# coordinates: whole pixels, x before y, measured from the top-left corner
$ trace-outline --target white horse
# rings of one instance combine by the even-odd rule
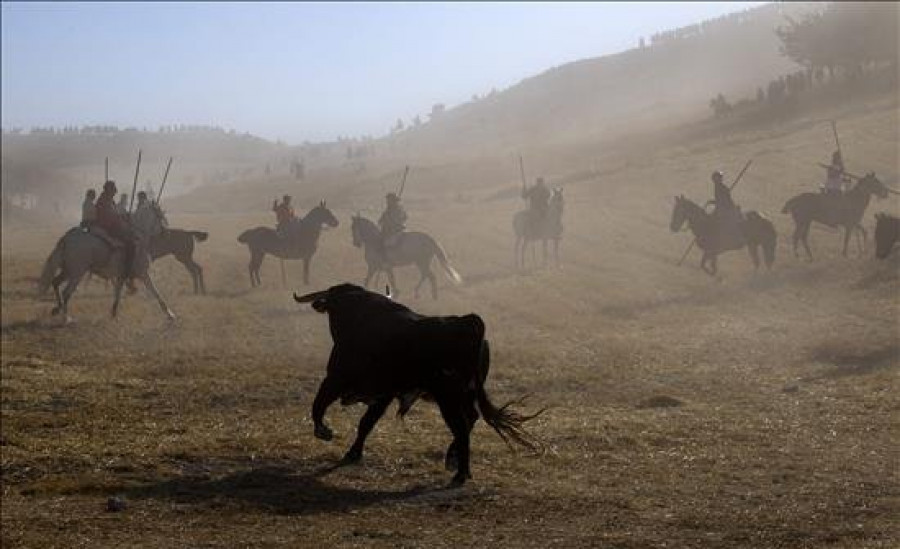
[[[77,227],[70,230],[60,238],[45,263],[39,283],[39,294],[45,293],[52,283],[57,304],[52,311],[53,316],[62,313],[66,323],[71,320],[68,314],[68,303],[83,277],[89,273],[111,281],[114,285],[114,300],[111,311],[111,316],[116,317],[125,279],[125,249],[121,246],[114,246],[109,239]],[[148,290],[157,300],[163,312],[170,320],[174,320],[175,316],[155,286],[149,272],[150,260],[147,243],[154,233],[163,230],[158,222],[137,231],[140,237],[136,245],[132,271],[135,277],[140,279]],[[64,281],[66,285],[61,294],[60,287]]]
[[[363,285],[367,287],[373,275],[380,271],[386,272],[393,292],[398,293],[393,273],[393,267],[405,266],[414,264],[418,267],[421,277],[414,290],[414,295],[418,297],[420,287],[426,279],[430,282],[433,298],[437,299],[438,295],[436,277],[430,267],[433,258],[437,258],[449,280],[455,284],[462,284],[462,278],[449,262],[443,249],[430,235],[420,232],[405,232],[397,236],[397,243],[386,250],[382,242],[382,235],[375,223],[368,219],[356,214],[352,219],[353,246],[364,247],[364,254],[368,269]]]

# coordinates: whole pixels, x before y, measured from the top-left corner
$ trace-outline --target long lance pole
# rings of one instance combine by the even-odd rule
[[[105,159],[105,172],[104,183],[109,180],[109,159],[108,155]]]
[[[405,188],[406,179],[409,172],[409,165],[406,165],[402,178],[398,193],[398,197],[402,197],[403,192]]]
[[[160,189],[155,203],[159,204],[161,199],[162,194],[166,183],[168,174],[174,157],[170,157],[163,177]]]
[[[527,190],[527,186],[523,160],[522,155],[519,155],[520,178],[522,183],[523,191]]]
[[[128,213],[130,214],[132,212],[132,208],[134,201],[137,183],[139,175],[139,171],[141,162],[142,151],[139,149],[133,185],[132,191],[129,203]]]
[[[840,155],[843,161],[843,155],[839,139],[839,137],[836,125],[836,121],[831,120],[831,125],[836,146],[837,150]]]
[[[738,175],[733,183],[730,185],[729,190],[733,190],[741,179],[744,174],[752,163],[752,159],[748,160],[744,167]],[[696,236],[691,242],[689,246],[684,253],[676,265],[678,266],[682,265],[682,264],[690,252],[696,244]]]

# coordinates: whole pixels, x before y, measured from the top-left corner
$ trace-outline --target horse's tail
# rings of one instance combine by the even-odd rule
[[[455,284],[460,284],[464,281],[461,276],[450,263],[444,250],[436,240],[432,239],[434,246],[435,254],[445,273],[450,280]]]
[[[764,215],[756,211],[751,211],[747,213],[747,218],[757,227],[758,235],[758,243],[763,247],[764,259],[767,267],[771,267],[775,261],[775,257],[777,238],[777,234],[773,223]]]
[[[60,238],[45,263],[38,284],[38,296],[44,295],[49,289],[51,282],[56,273],[62,268],[63,261],[64,245],[65,236]]]
[[[207,240],[208,236],[208,232],[198,231],[189,231],[189,233],[195,240],[199,242],[203,242]],[[240,236],[238,240],[240,241]]]

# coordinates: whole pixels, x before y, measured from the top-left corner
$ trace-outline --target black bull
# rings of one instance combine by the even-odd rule
[[[506,442],[513,441],[533,450],[536,440],[523,430],[522,424],[541,413],[525,416],[512,411],[509,403],[498,408],[490,400],[484,388],[490,357],[488,341],[484,339],[485,325],[478,315],[432,317],[420,315],[386,297],[351,284],[342,284],[295,299],[301,303],[311,303],[315,311],[329,314],[329,324],[334,343],[329,359],[326,376],[314,400],[312,412],[316,438],[331,440],[333,433],[324,422],[325,409],[339,398],[344,405],[361,402],[369,406],[359,423],[356,439],[344,457],[344,462],[356,462],[361,458],[366,438],[394,398],[400,401],[399,413],[403,416],[419,395],[435,402],[454,438],[447,450],[445,464],[449,470],[456,470],[452,483],[460,486],[470,477],[470,433],[480,415]]]

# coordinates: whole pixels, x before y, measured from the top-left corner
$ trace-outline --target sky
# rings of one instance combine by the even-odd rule
[[[425,120],[433,104],[457,105],[493,89],[502,90],[526,78],[567,62],[619,52],[636,46],[640,37],[762,4],[758,2],[634,3],[373,3],[275,3],[2,2],[2,128],[102,124],[153,128],[171,124],[214,125],[289,143],[329,141],[337,137],[383,136],[400,117],[406,122],[418,114]]]

